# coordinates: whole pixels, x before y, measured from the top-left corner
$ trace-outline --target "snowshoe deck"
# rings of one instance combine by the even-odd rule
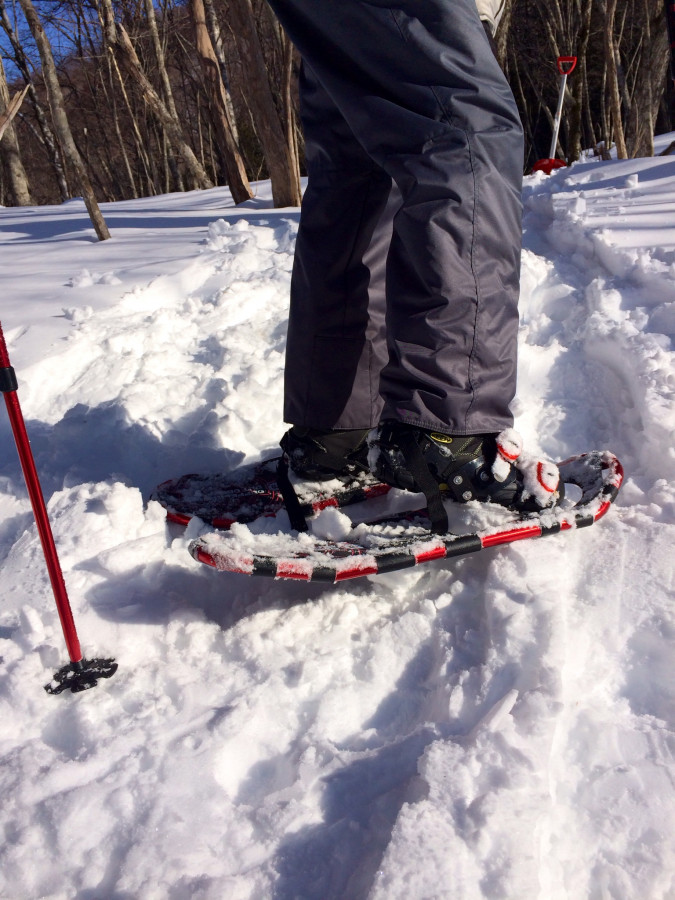
[[[226,530],[235,522],[250,523],[261,517],[275,516],[283,506],[283,500],[277,481],[277,457],[263,462],[241,467],[225,474],[190,474],[164,482],[157,487],[150,498],[159,502],[167,511],[168,520],[185,526],[195,516],[216,528]],[[327,507],[340,508],[386,494],[391,486],[382,483],[369,474],[362,474],[343,484],[337,479],[324,482],[299,482],[295,487],[303,514],[308,517]]]
[[[607,451],[596,451],[571,458],[558,465],[565,484],[576,485],[581,494],[575,503],[567,501],[561,507],[522,517],[508,517],[508,511],[492,506],[492,512],[505,513],[501,521],[466,533],[431,534],[425,523],[425,510],[400,514],[381,521],[357,525],[346,540],[333,541],[321,539],[308,534],[256,534],[237,525],[228,533],[209,532],[190,544],[190,552],[196,560],[223,571],[288,579],[334,582],[408,568],[437,559],[446,559],[521,540],[549,535],[589,526],[604,516],[619,491],[623,478],[623,470],[615,456]]]

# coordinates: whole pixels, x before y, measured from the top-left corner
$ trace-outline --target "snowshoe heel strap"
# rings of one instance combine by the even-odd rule
[[[284,455],[278,460],[277,469],[277,485],[282,496],[285,508],[289,517],[291,528],[299,532],[304,532],[308,531],[308,526],[306,518],[296,492],[290,480],[288,462]]]
[[[403,455],[408,469],[418,489],[424,493],[427,504],[427,509],[432,531],[438,534],[447,533],[449,526],[447,514],[443,504],[442,495],[438,483],[431,472],[420,447],[412,432],[407,433],[403,432],[397,437],[399,448]]]

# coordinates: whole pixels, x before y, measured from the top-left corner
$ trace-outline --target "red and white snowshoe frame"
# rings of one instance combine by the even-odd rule
[[[564,483],[575,485],[581,490],[581,496],[573,506],[565,508],[558,506],[511,521],[505,525],[468,534],[416,535],[408,539],[395,539],[389,544],[374,550],[348,541],[317,541],[311,552],[300,550],[282,558],[237,550],[237,544],[226,535],[209,534],[191,543],[190,552],[196,560],[223,571],[295,580],[335,582],[408,568],[434,560],[456,557],[521,540],[555,534],[589,526],[603,517],[616,497],[623,481],[623,469],[617,458],[609,451],[596,451],[566,459],[556,467]],[[400,522],[414,514],[407,513],[394,519]]]

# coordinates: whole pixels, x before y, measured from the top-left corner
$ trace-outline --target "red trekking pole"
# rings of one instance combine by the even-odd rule
[[[70,659],[70,663],[56,672],[53,679],[45,688],[48,693],[58,694],[67,689],[75,693],[97,686],[97,678],[109,678],[116,672],[117,666],[113,659],[83,659],[68,597],[36,468],[16,391],[18,386],[14,370],[11,366],[2,327],[0,322],[0,391],[4,396],[12,430],[33,510]]]

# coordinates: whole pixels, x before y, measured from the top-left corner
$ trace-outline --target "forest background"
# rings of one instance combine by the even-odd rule
[[[270,177],[275,206],[299,206],[304,153],[296,90],[300,59],[263,0],[0,0],[0,130],[0,205],[54,204],[83,195],[100,239],[109,235],[96,203],[228,184],[237,203],[252,196],[251,182]],[[526,171],[549,153],[560,82],[556,60],[561,56],[576,56],[579,62],[568,80],[557,154],[573,162],[585,148],[605,157],[611,152],[620,158],[653,155],[653,135],[675,130],[674,89],[669,63],[674,32],[669,39],[667,17],[670,5],[662,0],[507,0],[496,39],[498,57],[514,91],[526,132]]]

